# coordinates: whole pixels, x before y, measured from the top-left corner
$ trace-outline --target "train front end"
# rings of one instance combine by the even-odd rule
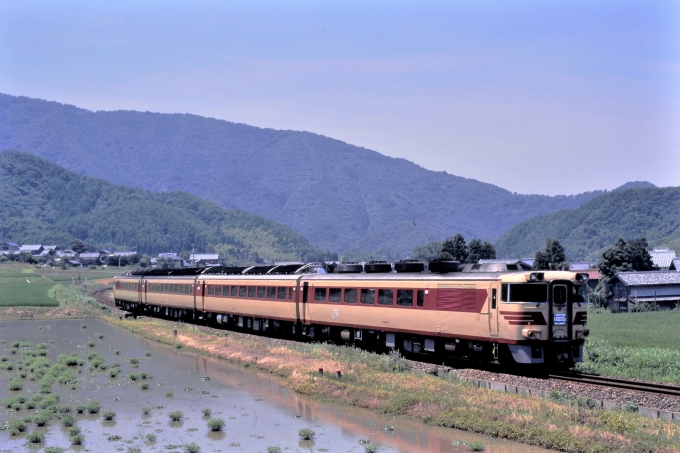
[[[499,313],[504,336],[511,341],[507,347],[514,362],[526,364],[545,364],[559,366],[568,366],[583,360],[583,345],[590,332],[587,326],[587,315],[588,305],[587,290],[588,274],[568,271],[539,271],[504,275],[501,280],[501,308]]]

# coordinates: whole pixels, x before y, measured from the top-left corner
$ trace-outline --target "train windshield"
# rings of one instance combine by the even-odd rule
[[[548,284],[529,284],[521,283],[519,284],[502,284],[502,301],[507,302],[518,302],[545,303],[548,299]]]
[[[587,293],[588,285],[583,284],[581,285],[573,285],[572,287],[571,302],[587,302]]]

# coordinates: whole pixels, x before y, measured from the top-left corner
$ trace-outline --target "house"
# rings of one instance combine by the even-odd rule
[[[676,254],[674,250],[666,249],[659,249],[655,248],[650,252],[649,252],[653,262],[660,270],[669,270],[672,260],[676,258]]]
[[[180,257],[175,253],[159,253],[157,260],[157,265],[159,261],[164,261],[167,263],[171,262],[175,267],[184,267],[188,264]]]
[[[670,271],[648,271],[644,272],[621,272],[612,277],[607,283],[609,290],[607,294],[607,306],[617,305],[621,311],[628,311],[629,306],[644,302],[666,307],[673,307],[680,302],[680,272]]]
[[[44,249],[43,245],[37,244],[39,245],[24,245],[20,247],[18,251],[21,253],[29,253],[34,256],[40,255]]]
[[[67,260],[66,262],[72,266],[75,267],[80,267],[81,265],[81,263],[77,260]]]
[[[674,258],[671,263],[669,267],[669,270],[673,271],[677,271],[680,272],[680,258]]]
[[[190,254],[190,261],[197,265],[206,266],[213,266],[219,264],[219,254]]]
[[[100,254],[95,252],[93,253],[81,253],[78,258],[81,264],[83,265],[98,264],[99,262]]]
[[[77,253],[72,250],[68,250],[59,251],[58,249],[56,253],[58,257],[61,258],[69,259],[74,258],[76,257]]]
[[[131,257],[137,255],[137,252],[131,251],[123,251],[119,252],[113,252],[111,255],[115,257]]]
[[[107,257],[111,255],[111,253],[109,250],[103,249],[98,252],[100,257],[100,260],[104,261]]]
[[[1,242],[0,245],[0,251],[4,252],[8,252],[5,254],[12,254],[20,249],[20,246],[13,242],[9,241],[7,242]]]
[[[570,270],[575,271],[580,271],[592,269],[597,269],[597,263],[595,262],[573,262],[571,263],[570,264]]]

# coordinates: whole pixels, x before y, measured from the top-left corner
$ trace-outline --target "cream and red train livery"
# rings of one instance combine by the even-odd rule
[[[583,343],[589,332],[587,328],[586,274],[563,271],[412,273],[329,273],[251,274],[253,268],[236,268],[213,268],[209,270],[157,271],[115,277],[115,304],[133,312],[275,335],[351,343],[374,349],[397,349],[409,353],[488,360],[495,358],[508,363],[569,363],[581,361]],[[269,272],[273,267],[260,268]]]

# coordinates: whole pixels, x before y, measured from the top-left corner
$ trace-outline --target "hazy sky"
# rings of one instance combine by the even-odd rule
[[[630,180],[647,180],[661,186],[680,186],[680,1],[448,2],[253,2],[212,2],[120,1],[103,3],[64,1],[0,1],[0,92],[57,101],[93,110],[126,109],[165,112],[186,112],[264,127],[311,131],[412,161],[427,168],[485,181],[522,193],[569,194],[596,189],[611,189]]]

